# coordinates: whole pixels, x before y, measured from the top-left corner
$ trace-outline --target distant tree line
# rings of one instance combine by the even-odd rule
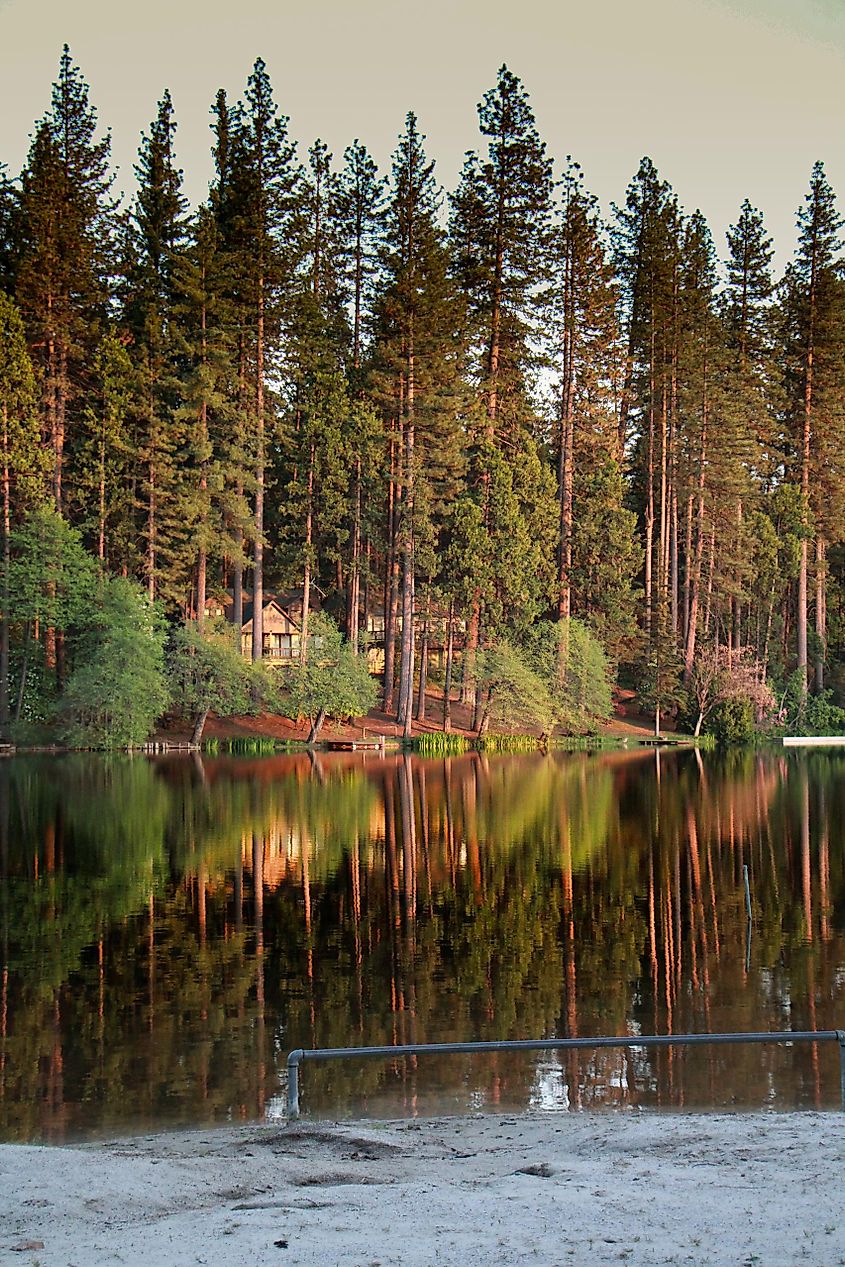
[[[354,655],[377,613],[385,626],[381,703],[407,731],[424,705],[432,631],[446,629],[446,669],[481,730],[502,711],[503,683],[545,665],[546,689],[603,653],[659,716],[678,708],[701,726],[731,697],[790,716],[795,725],[836,720],[828,688],[841,695],[845,558],[845,291],[838,210],[821,162],[815,164],[798,218],[797,250],[780,279],[761,212],[743,202],[721,262],[702,214],[688,214],[647,157],[606,224],[573,159],[557,171],[539,135],[525,86],[504,66],[479,106],[480,139],[450,195],[439,188],[416,116],[409,113],[386,176],[357,139],[337,163],[320,140],[299,156],[259,58],[238,102],[218,91],[211,113],[214,173],[206,203],[189,210],[176,157],[174,104],[166,91],[140,145],[132,203],[115,196],[109,137],[100,133],[85,81],[65,46],[51,100],[17,179],[0,167],[0,325],[1,517],[0,724],[65,696],[87,646],[70,613],[56,609],[57,577],[41,564],[32,523],[69,526],[96,567],[101,604],[135,601],[139,584],[157,612],[206,636],[208,596],[228,588],[236,629],[252,601],[252,655],[261,660],[263,596],[284,586],[302,589],[301,674],[308,662],[310,596],[317,585]],[[532,712],[539,727],[573,710],[573,695],[565,706],[545,698]]]

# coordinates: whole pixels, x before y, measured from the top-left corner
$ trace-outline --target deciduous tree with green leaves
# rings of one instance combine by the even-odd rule
[[[164,710],[168,697],[164,668],[164,624],[158,611],[150,605],[140,587],[124,577],[100,577],[93,603],[87,604],[84,626],[77,638],[75,664],[60,702],[59,711],[63,738],[72,746],[110,749],[137,746],[147,741],[157,718]]]
[[[173,631],[167,645],[167,675],[171,706],[182,715],[193,717],[192,746],[201,745],[209,712],[228,715],[249,713],[273,700],[275,685],[272,674],[264,665],[254,665],[242,657],[231,626],[222,622],[206,621],[201,629],[193,621]]]
[[[355,654],[334,623],[323,614],[312,618],[309,636],[309,646],[306,661],[293,670],[287,688],[288,705],[295,715],[308,716],[310,723],[308,745],[315,744],[327,716],[342,721],[368,712],[374,705],[377,693],[376,686],[368,671],[366,658]]]

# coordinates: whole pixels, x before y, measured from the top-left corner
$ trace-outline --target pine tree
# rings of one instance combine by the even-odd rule
[[[478,108],[480,129],[487,142],[486,155],[469,153],[453,200],[450,224],[456,275],[468,305],[468,338],[475,357],[471,369],[479,395],[480,409],[474,420],[474,449],[470,478],[486,503],[491,483],[490,458],[496,446],[516,447],[526,433],[533,433],[538,427],[533,391],[535,374],[541,357],[541,328],[547,300],[549,227],[551,222],[553,186],[551,164],[537,130],[527,93],[518,78],[503,65],[494,88],[486,93]],[[480,589],[470,611],[465,660],[471,663],[483,634]],[[472,696],[471,675],[466,673],[462,689],[462,699],[468,704]]]
[[[237,142],[237,110],[232,108],[222,88],[216,95],[213,114],[215,176],[210,189],[207,247],[213,251],[213,265],[206,268],[209,284],[199,283],[200,360],[202,364],[202,315],[212,301],[217,309],[216,323],[224,342],[230,345],[232,373],[222,422],[225,454],[221,476],[221,497],[225,507],[221,545],[223,577],[232,587],[232,622],[237,630],[243,626],[243,581],[247,544],[251,534],[252,515],[248,500],[252,485],[250,452],[254,432],[251,390],[248,394],[248,335],[252,311],[249,263],[244,261],[244,219],[249,173],[240,158]],[[197,292],[197,282],[188,285],[188,293]],[[200,432],[202,428],[202,393],[200,389]]]
[[[383,218],[385,194],[385,180],[379,177],[377,167],[364,145],[357,140],[344,152],[344,167],[340,175],[336,197],[340,257],[344,276],[346,297],[352,313],[352,369],[354,373],[360,372],[372,320],[372,304],[379,275],[378,244]]]
[[[395,442],[391,457],[392,483],[388,546],[401,565],[402,632],[397,717],[407,736],[412,728],[416,554],[420,506],[418,500],[422,470],[435,480],[444,426],[448,429],[460,350],[460,314],[449,273],[449,257],[445,236],[438,224],[438,195],[433,176],[433,164],[427,160],[415,116],[409,113],[394,159],[383,256],[385,287],[377,309],[377,358],[382,399],[393,421]],[[395,606],[392,594],[386,595],[384,708],[392,705],[393,669],[391,655]],[[389,553],[388,582],[392,579]]]
[[[269,403],[268,381],[278,360],[282,328],[291,315],[288,306],[296,295],[295,281],[302,257],[301,176],[293,144],[288,137],[288,119],[279,113],[264,61],[258,58],[248,81],[244,100],[229,121],[226,133],[218,132],[218,148],[227,147],[226,164],[237,251],[237,287],[241,301],[244,339],[245,401],[252,423],[251,445],[254,492],[253,554],[253,660],[260,661],[263,651],[265,497]],[[253,390],[247,390],[247,375]]]
[[[177,282],[180,327],[185,365],[182,377],[180,417],[186,434],[187,484],[183,492],[192,526],[193,610],[197,625],[203,626],[212,562],[224,569],[235,558],[242,567],[242,543],[248,528],[249,512],[242,494],[245,461],[238,410],[237,332],[234,307],[228,292],[229,262],[213,205],[201,206],[193,224],[187,248],[180,258]]]
[[[496,87],[487,92],[478,108],[480,131],[487,141],[487,156],[469,153],[452,206],[452,229],[457,275],[468,300],[478,357],[477,375],[484,406],[488,434],[512,433],[530,418],[529,385],[539,343],[539,325],[548,270],[547,246],[552,204],[551,162],[538,133],[526,90],[505,65],[499,71]]]
[[[605,253],[596,201],[585,189],[580,166],[570,159],[562,183],[562,203],[553,242],[553,274],[550,360],[556,371],[559,407],[554,445],[557,451],[559,522],[557,558],[557,612],[562,622],[577,613],[599,626],[617,660],[633,637],[632,575],[639,564],[630,539],[636,524],[631,513],[623,508],[623,487],[616,415],[623,360],[617,317],[617,296],[611,267]]]
[[[165,92],[148,135],[143,135],[136,169],[138,191],[132,222],[128,276],[127,320],[134,334],[134,353],[138,382],[138,459],[143,472],[141,482],[144,504],[145,575],[150,602],[161,594],[184,608],[186,604],[187,540],[191,525],[185,521],[180,453],[183,442],[179,416],[181,394],[182,338],[179,329],[179,299],[177,289],[180,261],[187,244],[186,206],[174,152],[175,121],[169,92]]]
[[[711,538],[714,517],[709,513],[714,497],[711,472],[714,466],[714,438],[719,432],[716,416],[716,386],[721,368],[720,349],[721,330],[716,307],[716,257],[709,231],[701,215],[697,212],[685,226],[681,268],[678,409],[684,480],[686,515],[683,606],[684,668],[687,679],[691,673],[701,621],[703,571],[706,545]]]
[[[303,666],[309,653],[309,629],[312,585],[320,576],[321,547],[336,538],[346,509],[346,493],[348,486],[349,455],[347,450],[348,422],[352,409],[344,376],[339,369],[316,364],[307,375],[302,375],[297,383],[296,420],[288,451],[289,481],[284,485],[283,510],[280,515],[282,540],[289,558],[296,561],[302,581],[302,612],[300,636],[300,660]]]
[[[798,668],[806,678],[808,667],[808,593],[810,537],[815,535],[816,589],[816,633],[819,648],[816,665],[816,685],[821,690],[824,672],[826,551],[829,538],[837,532],[835,508],[829,504],[829,493],[839,490],[840,482],[833,473],[841,466],[842,438],[842,397],[841,378],[843,327],[843,296],[839,257],[842,220],[836,208],[835,197],[820,161],[814,165],[808,194],[798,214],[799,239],[796,255],[785,277],[785,303],[789,351],[787,389],[794,444],[794,471],[808,517],[808,528],[802,541],[799,567],[796,623]],[[809,515],[818,520],[811,529]]]
[[[352,393],[360,402],[350,415],[349,449],[352,465],[350,473],[346,618],[347,633],[353,648],[357,650],[361,617],[361,604],[370,591],[366,572],[367,528],[376,528],[368,511],[369,495],[380,487],[376,455],[381,429],[377,414],[365,397],[366,368],[364,363],[370,353],[373,335],[373,307],[380,275],[379,246],[384,217],[385,183],[365,146],[357,140],[346,149],[336,192],[336,228],[339,251],[340,288],[346,303],[351,325],[351,357],[348,372]]]
[[[311,365],[345,367],[349,361],[349,350],[352,339],[347,319],[342,257],[343,250],[339,182],[331,166],[332,156],[323,142],[318,140],[310,147],[303,192],[303,244],[305,253],[304,266],[307,283],[297,320],[303,327],[299,337]]]
[[[89,103],[87,87],[66,46],[61,56],[58,81],[53,85],[51,109],[37,127],[21,182],[21,239],[16,293],[27,325],[29,343],[42,376],[45,437],[53,454],[53,495],[58,508],[64,503],[63,481],[67,443],[74,445],[84,400],[88,369],[105,318],[110,279],[114,206],[110,199],[111,179],[109,173],[110,137],[96,139],[96,113]]]
[[[342,273],[340,227],[338,209],[339,186],[327,147],[319,140],[310,147],[302,188],[301,225],[302,256],[296,301],[291,320],[291,351],[293,434],[288,463],[293,472],[288,500],[289,544],[291,554],[301,559],[303,602],[300,654],[303,665],[312,643],[308,635],[312,583],[332,568],[337,592],[343,589],[342,567],[347,526],[346,505],[350,461],[347,447],[351,407],[344,375],[349,361],[350,338]]]
[[[7,735],[10,716],[9,679],[10,626],[14,614],[11,608],[9,581],[12,527],[28,506],[36,502],[42,492],[44,472],[38,441],[37,401],[35,376],[26,346],[24,327],[20,314],[12,301],[0,292],[0,498],[0,540],[2,544],[0,582],[0,734]]]
[[[134,511],[130,495],[132,465],[137,453],[132,442],[131,419],[135,403],[136,373],[126,346],[126,339],[112,330],[104,335],[94,357],[92,379],[85,419],[85,436],[80,470],[88,513],[86,525],[94,539],[97,557],[104,563],[108,561],[115,571],[121,565],[134,571],[139,561],[132,554],[135,534]]]
[[[737,223],[728,230],[727,284],[722,298],[726,356],[723,387],[723,424],[718,431],[723,443],[730,442],[737,477],[742,466],[747,474],[733,480],[737,494],[735,509],[722,518],[736,526],[734,581],[739,583],[730,619],[732,642],[737,649],[745,643],[749,634],[753,603],[743,606],[742,600],[754,589],[756,575],[750,560],[755,548],[749,537],[757,482],[763,491],[772,487],[783,458],[778,417],[780,405],[775,364],[773,316],[772,243],[764,228],[762,215],[745,200]],[[746,632],[743,636],[743,609],[746,613]]]
[[[14,282],[17,260],[18,197],[16,191],[8,177],[8,171],[5,164],[0,163],[0,291],[10,295],[14,292]]]
[[[628,190],[625,209],[617,209],[615,248],[627,345],[627,359],[619,416],[619,446],[623,452],[631,444],[644,534],[644,627],[650,635],[657,601],[665,602],[673,630],[678,628],[679,552],[676,437],[674,421],[677,387],[678,317],[681,216],[669,186],[661,180],[651,160],[644,158]]]

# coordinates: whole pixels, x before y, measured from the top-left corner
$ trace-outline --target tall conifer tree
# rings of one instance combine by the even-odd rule
[[[7,736],[10,717],[10,628],[14,615],[10,607],[9,578],[12,527],[26,510],[39,500],[43,490],[38,431],[36,382],[26,345],[23,322],[17,308],[8,297],[0,292],[0,735]]]
[[[410,114],[394,155],[383,261],[385,288],[378,305],[377,328],[378,334],[377,357],[382,398],[393,419],[396,444],[391,469],[393,474],[392,505],[388,529],[401,571],[401,645],[397,717],[406,734],[410,734],[413,700],[416,552],[420,510],[420,481],[423,470],[434,475],[443,427],[456,418],[453,399],[459,354],[460,314],[449,272],[449,256],[445,236],[438,224],[438,192],[414,114]],[[385,708],[392,702],[393,670],[390,653],[393,633],[392,595],[388,592],[386,605]]]
[[[41,373],[45,438],[53,454],[53,496],[58,509],[64,502],[63,482],[67,445],[75,442],[90,362],[106,313],[112,259],[114,207],[110,197],[110,136],[98,138],[96,112],[89,103],[88,89],[65,44],[60,61],[59,76],[52,90],[51,108],[36,130],[21,181],[21,240],[16,292],[27,326],[29,342]]]
[[[617,414],[624,360],[617,320],[617,295],[610,262],[606,256],[596,201],[585,189],[579,164],[569,161],[562,183],[562,203],[553,242],[553,293],[550,358],[558,379],[557,425],[553,443],[557,451],[559,514],[557,610],[561,622],[576,614],[596,624],[618,660],[632,636],[632,573],[636,565],[631,511],[624,510]],[[560,641],[562,656],[566,651],[566,639]]]
[[[645,628],[649,634],[658,595],[664,603],[672,631],[678,631],[678,517],[674,413],[676,408],[678,313],[681,216],[669,186],[661,180],[651,160],[645,157],[628,189],[625,209],[618,209],[615,243],[627,345],[627,362],[619,414],[620,448],[631,445],[643,521],[644,559]]]
[[[802,540],[798,576],[797,613],[797,662],[805,685],[808,666],[809,551],[812,537],[815,543],[817,652],[815,673],[816,687],[822,688],[826,626],[826,557],[828,540],[839,531],[829,494],[839,491],[839,481],[830,476],[841,467],[843,438],[843,395],[841,379],[845,314],[840,258],[842,221],[822,163],[816,162],[812,172],[809,191],[798,214],[799,243],[785,280],[785,301],[789,339],[788,387],[795,460],[794,468],[807,515],[814,517]]]
[[[288,137],[288,118],[279,112],[264,61],[258,58],[249,77],[244,100],[228,123],[225,140],[228,150],[226,166],[237,239],[238,289],[241,297],[245,363],[252,390],[247,387],[246,402],[252,422],[251,444],[254,491],[253,554],[253,660],[260,660],[263,652],[264,557],[265,537],[265,491],[268,461],[268,421],[272,421],[269,397],[270,370],[280,371],[281,332],[291,316],[288,306],[295,294],[295,282],[302,256],[302,208],[301,175],[293,144]],[[224,143],[223,133],[218,132],[218,148]]]
[[[180,304],[177,289],[181,259],[187,244],[186,206],[174,152],[175,121],[170,93],[166,91],[147,135],[143,135],[136,170],[138,188],[131,241],[132,256],[128,267],[130,295],[127,316],[134,335],[134,349],[139,382],[139,419],[138,456],[143,472],[145,561],[144,570],[151,602],[164,590],[169,599],[187,607],[185,584],[188,570],[186,527],[182,497],[181,430],[180,403],[181,399],[182,339],[179,329]]]

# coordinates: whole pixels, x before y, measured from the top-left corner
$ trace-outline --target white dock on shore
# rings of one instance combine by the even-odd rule
[[[845,735],[843,736],[783,736],[783,745],[786,747],[822,747],[845,746]]]

